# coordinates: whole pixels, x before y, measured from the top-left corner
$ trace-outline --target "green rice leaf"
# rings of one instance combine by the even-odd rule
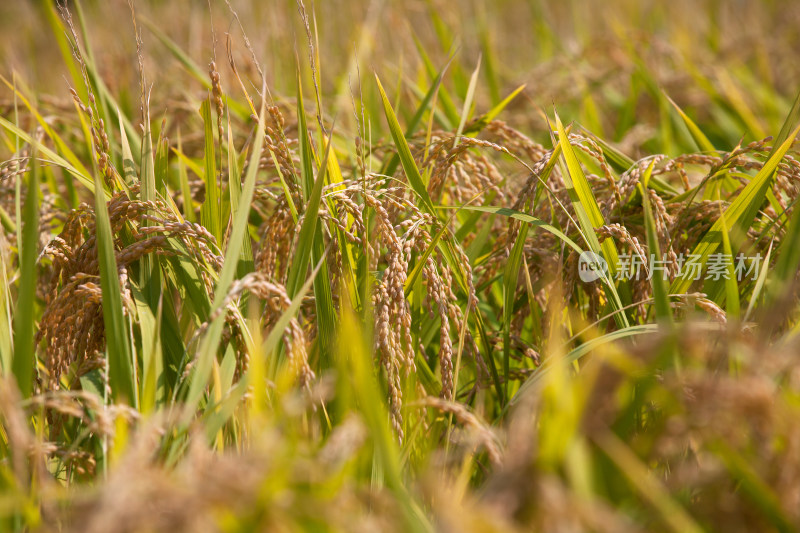
[[[30,145],[40,154],[46,159],[70,173],[73,176],[89,190],[94,192],[94,182],[87,171],[84,169],[77,168],[56,153],[12,123],[1,116],[0,117],[0,125],[26,143]],[[106,197],[110,197],[109,193]]]
[[[161,339],[162,311],[163,307],[162,300],[158,302],[156,313],[152,312],[150,306],[141,290],[135,284],[131,282],[131,290],[136,307],[139,328],[141,335],[141,379],[139,384],[142,413],[150,413],[158,406],[163,404],[166,398],[164,367],[164,360]]]
[[[444,114],[442,122],[442,127],[447,130],[451,130],[454,125],[458,123],[459,119],[459,113],[448,90],[444,87],[440,86],[437,92]],[[436,69],[430,57],[421,41],[413,34],[414,41],[418,52],[428,75],[429,79],[437,79],[437,74]]]
[[[553,226],[535,217],[509,208],[489,206],[462,206],[460,209],[471,211],[477,211],[505,216],[528,223],[535,227],[539,227],[551,233],[557,237],[579,254],[585,251],[565,234]]]
[[[652,160],[638,185],[641,194],[648,248],[657,265],[662,259],[656,228],[655,220],[647,189],[656,160]],[[657,319],[663,323],[672,324],[672,314],[668,294],[667,281],[661,272],[650,272]]]
[[[144,132],[142,137],[141,160],[140,164],[141,174],[141,199],[146,202],[156,202],[158,198],[156,183],[156,175],[152,137],[150,126],[149,106],[145,105],[143,113]],[[155,311],[161,292],[161,283],[160,270],[155,253],[149,253],[142,256],[140,263],[140,285],[152,311]],[[152,223],[146,219],[141,222],[143,227],[148,227]]]
[[[643,324],[641,325],[633,325],[626,328],[611,332],[592,339],[578,346],[565,355],[563,363],[571,363],[580,359],[605,344],[612,343],[624,339],[657,332],[659,327],[657,324]],[[551,370],[551,367],[555,364],[561,364],[557,361],[543,365],[537,369],[533,375],[525,381],[511,400],[510,405],[516,404],[527,392],[535,389]]]
[[[228,128],[228,149],[228,179],[229,183],[228,188],[230,199],[231,219],[235,221],[241,207],[241,183],[239,178],[240,174],[233,138],[232,130],[229,121]],[[254,270],[254,260],[251,239],[249,233],[245,232],[243,238],[242,246],[240,256],[240,262],[237,270],[237,274],[240,278]],[[246,208],[249,212],[251,206],[247,204]]]
[[[637,490],[656,510],[665,524],[676,533],[701,533],[705,530],[700,527],[683,507],[671,497],[668,490],[653,473],[626,444],[611,432],[608,431],[596,437],[595,441]]]
[[[481,60],[480,56],[479,56],[476,67],[471,77],[464,102],[459,123],[454,142],[454,146],[457,145],[464,130],[467,121],[471,113],[479,72],[480,72]]]
[[[353,311],[346,310],[343,314],[339,338],[337,361],[341,375],[346,377],[350,389],[355,396],[375,446],[376,455],[375,459],[379,465],[388,489],[393,492],[402,506],[408,531],[432,531],[432,527],[428,522],[421,510],[413,501],[403,481],[401,457],[396,440],[388,424],[388,413],[372,365],[373,361],[360,325]]]
[[[751,295],[747,310],[743,319],[743,322],[747,322],[753,311],[764,287],[768,277],[770,261],[774,243],[772,241],[759,268],[759,276]]]
[[[109,372],[109,383],[114,401],[118,403],[127,403],[137,407],[139,403],[138,393],[134,383],[134,371],[132,355],[127,325],[123,312],[123,306],[119,283],[119,275],[115,255],[114,235],[111,228],[102,181],[98,173],[95,178],[95,205],[98,257],[103,304],[103,316]]]
[[[321,260],[325,255],[322,227],[318,214],[321,201],[322,189],[326,180],[329,159],[332,148],[332,134],[326,143],[324,156],[322,160],[315,180],[313,174],[313,166],[314,158],[306,121],[301,89],[298,81],[298,105],[302,182],[306,184],[308,202],[296,247],[297,252],[290,267],[287,288],[290,297],[294,296],[302,283],[308,271],[309,264]],[[335,318],[327,261],[323,261],[320,273],[314,283],[315,303],[317,314],[321,353],[324,358],[331,356],[335,339]]]
[[[572,147],[560,119],[556,113],[556,124],[558,135],[558,144],[561,148],[565,167],[562,171],[562,176],[564,180],[580,225],[581,233],[589,248],[595,254],[601,255],[608,265],[608,273],[601,278],[608,291],[609,301],[616,310],[621,310],[623,305],[613,281],[619,261],[616,247],[612,239],[606,239],[601,247],[594,228],[602,227],[605,223],[594,195]],[[620,327],[628,327],[628,321],[625,313],[615,313],[614,318]]]
[[[233,281],[238,267],[243,241],[247,231],[248,219],[254,192],[259,160],[264,140],[266,106],[262,102],[262,107],[247,170],[240,200],[240,207],[236,213],[224,259],[223,267],[216,285],[212,307],[215,311],[220,309]],[[226,316],[225,312],[220,312],[209,326],[198,347],[197,362],[188,393],[184,421],[188,422],[202,396],[210,374],[221,338]],[[204,107],[208,104],[207,100]]]
[[[446,70],[452,60],[452,56],[445,65],[439,72],[427,92],[424,96],[419,104],[415,113],[412,118],[408,123],[405,132],[405,137],[408,138],[412,135],[434,97],[439,91]],[[390,158],[380,173],[388,176],[393,175],[397,168],[397,166],[400,162],[399,156],[396,152]]]
[[[28,97],[17,87],[18,83],[16,80],[12,83],[0,74],[0,78],[6,86],[14,92],[15,98],[22,102],[35,118],[47,137],[52,140],[56,148],[73,167],[85,176],[89,176],[89,171],[83,164],[78,156],[72,151],[67,143],[57,133],[34,105],[30,101]]]
[[[744,189],[728,207],[725,212],[725,222],[731,226],[746,227],[751,224],[755,214],[764,200],[766,193],[772,181],[776,168],[790,147],[800,128],[798,125],[780,146],[776,146],[762,168]],[[718,219],[693,250],[693,254],[700,256],[699,263],[704,266],[709,257],[717,248],[721,241],[721,234],[723,221]],[[684,294],[690,287],[693,281],[690,277],[691,273],[687,270],[682,276],[675,279],[670,288],[670,294]]]
[[[120,126],[120,131],[122,158],[123,182],[128,190],[139,180],[136,169],[131,148],[122,121],[122,113],[119,109],[118,111]],[[142,184],[142,193],[144,196],[144,184]]]
[[[674,108],[680,116],[690,133],[698,148],[705,152],[715,153],[716,149],[710,141],[695,123],[691,119],[665,92],[664,96]]]
[[[561,147],[567,170],[563,176],[582,230],[582,234],[591,250],[596,253],[602,253],[609,266],[609,271],[611,275],[615,274],[618,257],[616,247],[611,239],[606,239],[601,247],[594,228],[602,227],[605,223],[594,195],[566,134],[558,115],[556,115],[556,124],[558,132],[558,141]]]
[[[20,280],[14,317],[14,355],[12,363],[12,370],[20,392],[25,399],[32,393],[34,369],[36,365],[35,326],[35,304],[36,300],[37,256],[39,252],[39,206],[40,202],[39,181],[40,170],[34,156],[33,169],[28,173],[27,190],[23,213],[22,240],[20,244],[19,257]]]
[[[178,172],[181,194],[183,205],[183,216],[188,222],[195,223],[194,204],[188,180],[188,174],[186,168],[185,157],[178,156]],[[178,154],[182,154],[182,145],[180,129],[178,129],[177,136],[177,148],[173,150]]]
[[[217,174],[213,124],[209,97],[202,102],[201,113],[204,124],[205,149],[204,156],[204,170],[203,177],[206,191],[201,210],[201,220],[203,225],[216,239],[218,244],[222,244],[220,195]]]
[[[505,394],[507,398],[509,394],[511,349],[510,342],[510,331],[512,318],[514,311],[514,298],[516,290],[520,267],[523,255],[525,242],[530,224],[522,224],[516,240],[513,246],[504,271],[503,296],[503,328],[504,350],[504,381],[506,389]]]
[[[725,219],[725,214],[720,207],[720,230],[723,248],[723,252],[725,256],[731,258],[731,262],[727,266],[727,275],[725,278],[726,300],[726,315],[730,318],[737,320],[740,318],[740,306],[738,286],[734,270],[734,263],[735,259],[733,255],[729,234],[728,226]]]
[[[420,199],[423,208],[429,213],[436,216],[432,201],[425,186],[418,168],[411,153],[410,148],[402,131],[389,101],[379,79],[376,73],[376,78],[389,128],[397,150],[402,166],[412,188]]]
[[[487,112],[479,117],[470,124],[465,127],[463,133],[465,135],[474,135],[480,132],[504,110],[516,97],[520,93],[525,89],[526,84],[522,84],[513,91],[504,99]]]

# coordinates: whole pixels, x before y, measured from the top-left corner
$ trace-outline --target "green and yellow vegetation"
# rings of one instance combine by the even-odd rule
[[[800,4],[789,2],[584,2],[392,0],[304,1],[41,1],[2,3],[0,16],[0,531],[766,531],[800,531],[800,211],[794,207],[800,195],[800,63]],[[591,281],[582,267],[589,251],[608,266]]]

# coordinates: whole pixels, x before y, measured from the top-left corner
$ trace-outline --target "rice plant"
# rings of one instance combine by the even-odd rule
[[[790,3],[640,5],[620,0],[602,8],[533,2],[399,3],[210,2],[206,4],[74,1],[3,6],[0,83],[0,531],[472,530],[477,531],[792,531],[800,529],[800,383],[798,305],[800,154],[800,70],[788,59],[798,43],[800,8]]]

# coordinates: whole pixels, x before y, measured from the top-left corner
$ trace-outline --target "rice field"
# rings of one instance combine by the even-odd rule
[[[0,7],[0,531],[360,531],[735,532],[800,530],[800,212],[794,205],[800,196],[800,5],[790,1],[548,3],[522,0],[174,1],[5,2]]]

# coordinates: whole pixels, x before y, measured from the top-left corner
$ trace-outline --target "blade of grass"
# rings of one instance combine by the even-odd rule
[[[745,228],[750,225],[764,199],[778,165],[790,147],[800,128],[798,125],[780,146],[776,145],[762,168],[744,189],[728,207],[725,212],[725,222],[732,226],[736,225],[740,228]],[[720,233],[723,221],[718,219],[693,250],[693,254],[698,255],[700,264],[704,266],[709,257],[719,245],[721,238]],[[670,294],[681,294],[686,292],[692,284],[691,273],[687,270],[682,276],[675,279],[670,288]]]
[[[761,294],[769,273],[769,266],[774,243],[774,241],[772,241],[759,268],[760,270],[756,284],[752,292],[748,306],[743,319],[743,322],[747,322],[751,315]]]
[[[487,213],[496,214],[516,219],[541,228],[557,237],[579,254],[585,251],[565,234],[553,226],[533,216],[509,208],[489,206],[462,206],[460,209],[471,211],[478,211]]]
[[[481,57],[479,54],[476,67],[471,76],[465,99],[463,105],[459,124],[454,141],[453,146],[457,146],[462,135],[466,123],[470,116],[476,89],[481,63]]]
[[[78,156],[70,149],[68,144],[57,133],[24,93],[18,87],[19,81],[15,78],[12,83],[0,74],[0,78],[7,87],[13,91],[15,98],[22,102],[25,106],[35,118],[47,137],[52,140],[56,148],[73,167],[84,175],[89,176],[89,172],[83,164]]]
[[[12,376],[12,362],[14,351],[13,337],[14,333],[14,314],[12,311],[12,300],[10,292],[9,275],[9,271],[7,263],[7,255],[0,251],[0,375],[5,376]],[[0,238],[5,238],[4,230],[0,228]],[[14,229],[9,232],[13,233]]]
[[[647,190],[655,162],[652,160],[638,185],[642,198],[646,235],[648,247],[655,264],[661,261],[661,253],[657,236],[655,219]],[[651,270],[651,282],[655,304],[656,317],[662,324],[672,324],[672,313],[668,297],[667,281],[661,272],[657,273]]]
[[[109,373],[109,382],[112,392],[112,397],[116,403],[127,403],[133,406],[138,406],[139,402],[137,389],[134,382],[134,372],[132,354],[123,308],[119,282],[119,275],[115,255],[114,237],[109,218],[103,186],[99,173],[95,175],[95,208],[98,256],[103,306],[102,305]]]
[[[217,176],[214,133],[212,123],[210,101],[207,97],[203,102],[200,110],[203,119],[205,144],[204,155],[204,170],[203,177],[205,185],[205,199],[201,208],[201,218],[202,224],[216,239],[217,243],[222,244],[220,194]]]
[[[322,259],[324,255],[324,247],[322,225],[318,215],[322,190],[326,178],[330,153],[332,149],[332,133],[326,144],[324,155],[315,180],[313,174],[313,155],[300,86],[298,81],[298,104],[301,171],[308,203],[298,238],[295,257],[290,267],[287,288],[290,298],[296,294],[308,271],[309,264]],[[331,356],[335,337],[335,326],[336,318],[333,312],[333,305],[327,261],[324,261],[319,276],[315,278],[314,289],[321,353],[325,357]]]
[[[562,155],[565,166],[562,170],[562,175],[571,198],[573,207],[577,215],[582,235],[593,254],[602,254],[608,266],[608,274],[603,273],[602,280],[609,293],[609,302],[617,310],[622,309],[623,305],[613,281],[619,261],[616,247],[612,239],[607,239],[600,245],[594,228],[604,226],[605,222],[593,193],[565,131],[564,127],[556,113],[555,117],[558,136],[558,144],[562,150]],[[628,327],[628,320],[625,313],[617,313],[613,317],[620,327]]]
[[[258,125],[255,133],[254,140],[240,200],[241,207],[237,212],[233,224],[220,277],[216,284],[212,309],[216,310],[221,307],[233,281],[238,267],[243,240],[246,233],[261,151],[264,139],[266,104],[262,102]],[[222,334],[226,313],[221,312],[210,324],[198,347],[197,361],[190,385],[186,401],[186,408],[183,421],[187,424],[203,394],[210,374]]]
[[[204,171],[203,167],[197,162],[188,156],[184,153],[177,147],[172,148],[173,153],[177,156],[180,162],[191,171],[198,177],[202,179],[204,175]]]
[[[141,290],[132,283],[132,295],[136,305],[138,324],[141,335],[141,381],[139,385],[140,391],[141,409],[143,413],[152,412],[155,408],[163,403],[166,397],[164,373],[164,361],[161,341],[162,307],[162,300],[159,300],[155,316],[153,313]]]
[[[141,174],[141,199],[145,202],[156,202],[158,198],[156,184],[156,175],[150,119],[149,105],[146,101],[143,110],[143,120],[144,128],[142,139],[140,168]],[[161,293],[161,284],[160,269],[156,254],[152,252],[142,256],[140,263],[140,286],[152,312],[156,310]],[[143,228],[151,225],[150,221],[146,219],[142,221]]]
[[[669,528],[677,533],[702,533],[703,530],[680,504],[671,497],[667,488],[663,486],[650,470],[634,453],[627,445],[611,432],[607,432],[594,437],[594,441],[598,446],[613,462],[648,503],[652,505]]]
[[[90,191],[94,193],[94,183],[88,171],[76,167],[60,156],[55,152],[1,116],[0,117],[0,125],[26,143],[30,145],[48,161],[62,168],[71,174]]]
[[[596,253],[603,253],[604,257],[609,265],[609,271],[611,275],[615,274],[618,261],[618,256],[615,245],[611,239],[606,239],[601,247],[594,228],[602,227],[605,223],[594,195],[572,147],[560,119],[556,113],[556,125],[558,133],[558,142],[562,149],[562,154],[566,164],[566,171],[563,177],[569,192],[580,225],[583,231],[583,235],[592,251]]]
[[[525,242],[529,228],[529,224],[522,224],[516,240],[509,255],[504,272],[503,295],[503,315],[504,369],[505,397],[509,396],[511,350],[510,341],[510,331],[512,318],[514,310],[514,298],[516,290],[520,267],[523,255]]]
[[[480,132],[504,110],[514,99],[517,95],[525,89],[526,84],[522,84],[513,91],[504,99],[498,103],[491,109],[463,129],[463,134],[472,136]]]
[[[643,324],[639,325],[632,325],[624,329],[617,330],[592,339],[573,349],[564,356],[564,363],[571,363],[578,360],[604,344],[616,342],[623,339],[657,332],[659,327],[657,324]],[[555,363],[547,363],[538,368],[535,373],[524,382],[509,403],[510,406],[516,403],[529,391],[533,390],[550,371],[550,365]]]
[[[14,314],[14,356],[12,362],[12,371],[17,383],[18,388],[23,398],[29,397],[32,391],[34,369],[36,365],[35,326],[36,279],[37,275],[36,265],[39,245],[39,205],[40,201],[39,180],[40,169],[34,151],[32,169],[28,174],[27,187],[23,213],[22,239],[19,245],[19,257],[20,279],[16,308]],[[23,179],[19,175],[17,179]]]
[[[726,314],[730,319],[737,320],[740,318],[740,306],[738,286],[734,271],[733,256],[730,239],[728,231],[728,226],[725,219],[725,215],[720,202],[720,230],[724,256],[731,258],[727,266],[727,274],[725,277],[726,300],[725,305]]]
[[[677,112],[685,124],[698,148],[703,151],[713,154],[717,151],[711,142],[690,117],[662,90],[663,95]]]
[[[189,222],[194,223],[196,219],[195,218],[194,205],[188,180],[188,174],[186,169],[186,165],[183,158],[179,156],[178,159],[178,173],[180,185],[181,195],[183,203],[183,217]],[[177,135],[177,152],[182,154],[182,142],[180,128],[178,128]]]
[[[374,443],[376,454],[375,460],[382,473],[383,480],[402,506],[409,531],[432,531],[433,529],[418,506],[413,500],[404,483],[400,453],[397,442],[388,424],[388,414],[373,368],[372,356],[368,348],[369,344],[364,338],[363,332],[355,315],[351,310],[344,310],[339,333],[338,358],[341,375],[345,376],[369,430]]]
[[[451,57],[435,78],[429,89],[420,102],[414,115],[407,125],[405,132],[405,137],[408,138],[413,134],[428,107],[440,88],[444,75],[453,58]],[[400,161],[399,156],[395,152],[381,171],[381,174],[390,176],[394,174]]]
[[[121,142],[123,181],[129,190],[139,179],[137,174],[132,152],[122,121],[122,114],[121,110],[118,110]],[[142,184],[142,194],[144,195],[145,184]]]
[[[228,149],[228,179],[229,183],[228,188],[230,199],[231,219],[235,220],[240,208],[241,186],[237,157],[233,139],[233,135],[229,116],[228,121]],[[240,278],[254,270],[254,260],[251,241],[249,233],[245,232],[243,238],[242,246],[237,274]],[[248,204],[245,208],[249,211],[250,207]]]
[[[444,114],[442,127],[447,130],[451,130],[453,126],[458,123],[459,115],[448,90],[441,85],[437,91],[438,97],[441,102]],[[414,42],[430,79],[437,79],[436,69],[427,52],[425,47],[415,34],[413,36]]]
[[[391,134],[398,152],[399,157],[405,173],[412,188],[419,198],[425,210],[429,213],[436,217],[436,213],[434,207],[412,155],[408,144],[398,122],[395,114],[378,77],[376,73],[375,77],[378,85],[385,113]]]

